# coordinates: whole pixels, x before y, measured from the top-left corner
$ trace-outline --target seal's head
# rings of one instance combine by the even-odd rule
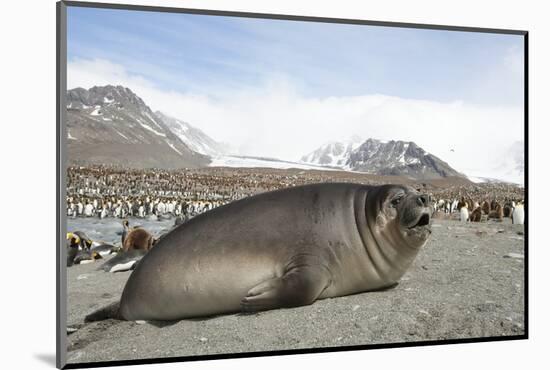
[[[378,226],[385,227],[392,225],[393,230],[397,229],[410,246],[419,247],[424,245],[431,233],[430,223],[432,211],[429,196],[419,192],[412,188],[399,185],[385,185],[380,188],[380,203],[376,222]]]

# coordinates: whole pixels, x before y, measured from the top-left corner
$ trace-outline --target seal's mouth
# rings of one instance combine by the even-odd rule
[[[411,229],[424,226],[429,225],[430,219],[430,217],[428,213],[425,213],[421,215],[422,216],[418,219],[417,223],[409,227],[409,229]]]
[[[415,223],[411,226],[407,227],[404,231],[405,236],[413,239],[418,241],[418,246],[423,245],[429,237],[431,235],[432,231],[430,227],[430,213],[422,213]]]

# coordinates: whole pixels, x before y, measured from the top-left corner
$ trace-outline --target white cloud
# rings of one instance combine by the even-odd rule
[[[503,65],[508,69],[508,71],[515,75],[515,77],[523,78],[524,66],[525,65],[524,60],[524,51],[517,46],[513,46],[508,49],[505,56],[503,61]]]
[[[124,67],[105,60],[92,60],[76,59],[68,62],[68,87],[91,87],[95,85],[118,84],[128,87],[141,97],[154,110],[161,110],[198,127],[217,140],[232,144],[240,154],[275,157],[290,160],[295,160],[330,140],[346,140],[353,135],[358,135],[365,139],[371,137],[386,140],[411,140],[442,159],[458,170],[479,175],[485,172],[489,173],[499,159],[514,142],[523,140],[523,110],[517,107],[472,105],[465,102],[443,103],[379,95],[328,97],[321,99],[301,96],[294,83],[283,76],[274,76],[260,86],[244,88],[236,91],[221,87],[212,89],[212,94],[185,94],[174,91],[164,91],[143,77],[128,73]]]
[[[104,59],[83,59],[77,58],[68,62],[67,73],[67,85],[69,89],[77,87],[89,88],[95,86],[103,86],[108,84],[117,85],[125,85],[139,86],[149,88],[154,88],[154,85],[141,76],[134,75],[130,75],[122,65],[116,64]]]

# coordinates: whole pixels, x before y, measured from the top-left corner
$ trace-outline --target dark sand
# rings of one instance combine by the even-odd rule
[[[112,274],[97,270],[99,263],[68,267],[68,326],[79,329],[68,336],[68,363],[245,352],[280,350],[301,348],[326,347],[449,339],[520,335],[524,334],[524,251],[523,225],[511,225],[510,220],[502,222],[464,223],[447,220],[434,220],[432,236],[400,283],[393,289],[317,301],[311,306],[269,311],[251,315],[234,314],[205,319],[163,323],[139,323],[114,320],[84,324],[85,315],[118,299],[130,272]]]

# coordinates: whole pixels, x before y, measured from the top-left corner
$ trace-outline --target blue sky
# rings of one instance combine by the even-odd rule
[[[523,139],[523,36],[322,23],[68,7],[68,86],[89,88],[95,85],[118,84],[128,87],[140,96],[151,108],[188,122],[216,140],[232,144],[235,154],[273,157],[295,161],[329,141],[343,141],[353,137],[413,141],[460,171],[477,176],[511,179],[509,154]]]
[[[124,66],[129,73],[142,75],[161,89],[190,93],[199,93],[214,96],[219,89],[242,89],[260,85],[274,78],[291,82],[301,95],[311,97],[348,96],[379,94],[443,102],[462,101],[481,104],[522,106],[523,102],[523,36],[350,25],[147,12],[69,7],[68,12],[68,60],[100,58]]]

